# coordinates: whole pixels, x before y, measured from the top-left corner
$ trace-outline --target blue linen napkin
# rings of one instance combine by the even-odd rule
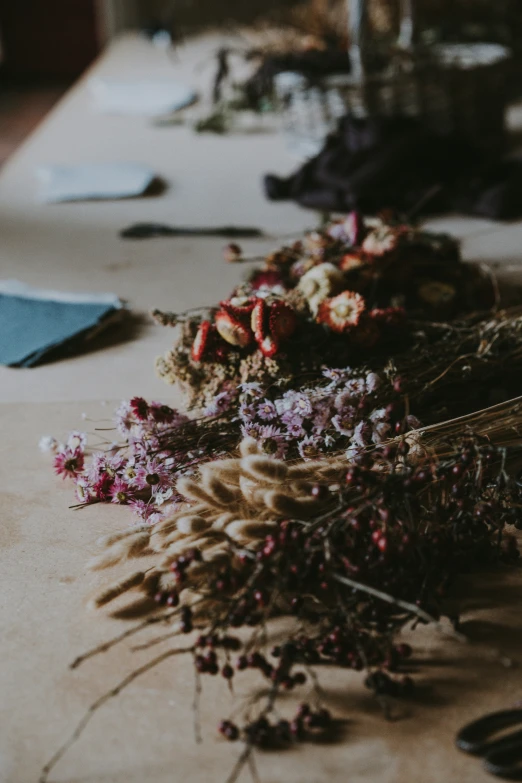
[[[123,303],[119,298],[111,294],[76,294],[34,289],[16,281],[0,281],[0,364],[15,367],[32,367],[50,358],[60,358],[71,353],[77,345],[97,330],[108,325],[114,317],[122,313]]]

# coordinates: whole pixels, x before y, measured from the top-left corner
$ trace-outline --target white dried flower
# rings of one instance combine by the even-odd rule
[[[343,282],[343,276],[340,270],[333,264],[326,262],[314,267],[304,274],[298,284],[297,289],[304,295],[313,314],[316,315],[320,305],[323,301],[342,288]]]
[[[51,452],[56,452],[58,449],[58,441],[54,437],[49,435],[45,435],[40,438],[39,443],[39,447],[40,451],[44,453]]]

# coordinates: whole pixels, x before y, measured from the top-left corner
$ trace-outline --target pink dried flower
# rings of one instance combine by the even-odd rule
[[[149,406],[145,399],[141,397],[135,397],[130,400],[129,404],[131,409],[133,413],[139,421],[144,421],[147,419],[149,412]]]
[[[301,421],[297,418],[287,423],[287,430],[289,437],[297,439],[302,438],[306,434]]]
[[[54,462],[54,468],[57,475],[62,475],[63,478],[73,478],[73,479],[83,472],[84,466],[84,454],[82,450],[78,448],[73,451],[67,448],[55,455]]]
[[[154,492],[167,487],[172,483],[172,477],[171,472],[159,458],[149,459],[144,465],[138,465],[136,472],[135,485],[141,489],[149,489]]]
[[[298,444],[298,450],[300,455],[302,459],[306,460],[313,459],[317,458],[320,452],[318,446],[319,442],[317,438],[313,436],[307,436],[301,440]]]
[[[345,412],[344,413],[336,415],[332,417],[331,422],[335,429],[341,434],[348,437],[352,436],[354,431],[353,426],[354,421],[352,416],[349,413]]]
[[[109,500],[111,495],[111,490],[113,485],[114,479],[110,476],[108,474],[104,473],[96,483],[92,487],[95,496],[97,500],[104,502]]]
[[[122,401],[116,411],[114,417],[115,422],[118,430],[122,436],[126,437],[136,423],[134,417],[132,409],[129,401]]]
[[[158,423],[171,423],[176,415],[177,412],[173,409],[166,405],[158,402],[150,402],[149,414],[154,421]]]
[[[111,502],[114,503],[124,504],[128,503],[131,497],[130,489],[128,484],[119,477],[115,478],[115,479],[110,491]]]
[[[277,417],[277,412],[274,403],[267,399],[266,399],[258,405],[257,410],[257,414],[261,419],[269,421]]]
[[[258,438],[265,453],[280,459],[284,457],[288,447],[281,429],[272,425],[268,425],[260,428]]]
[[[78,449],[82,451],[85,449],[87,442],[87,437],[86,433],[75,430],[69,434],[67,441],[67,447],[70,451],[74,451]]]

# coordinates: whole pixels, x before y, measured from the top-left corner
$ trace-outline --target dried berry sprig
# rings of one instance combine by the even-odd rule
[[[365,685],[381,699],[409,697],[415,687],[404,671],[404,661],[412,654],[409,647],[397,641],[397,633],[409,623],[437,621],[445,614],[444,601],[461,572],[482,571],[496,561],[512,562],[519,555],[514,539],[505,529],[519,524],[521,489],[511,466],[519,463],[521,446],[496,446],[477,434],[448,437],[442,428],[438,435],[438,455],[434,448],[434,431],[407,436],[366,451],[348,468],[339,460],[291,464],[265,458],[252,441],[244,442],[240,458],[210,463],[197,480],[182,480],[180,488],[192,502],[191,516],[204,521],[207,529],[195,531],[185,521],[189,512],[179,513],[150,533],[158,577],[171,580],[158,592],[158,583],[131,587],[156,597],[161,616],[181,634],[190,634],[197,628],[198,637],[190,649],[198,676],[221,676],[230,682],[246,670],[256,670],[270,688],[264,702],[249,707],[243,721],[227,719],[219,725],[222,735],[231,741],[244,739],[245,748],[230,780],[234,780],[255,747],[276,748],[305,739],[307,732],[330,730],[331,718],[323,706],[302,708],[296,717],[274,719],[280,694],[304,686],[309,671],[324,664],[366,671]],[[267,650],[270,616],[287,615],[286,640],[271,651]],[[220,553],[219,564],[212,560],[217,548]],[[227,514],[225,498],[232,504]]]

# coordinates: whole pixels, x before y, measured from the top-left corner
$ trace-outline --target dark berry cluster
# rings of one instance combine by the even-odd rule
[[[307,487],[311,497],[323,500],[331,510],[312,521],[285,519],[253,549],[232,549],[229,564],[220,566],[203,592],[215,602],[216,610],[209,629],[199,636],[194,647],[194,665],[199,675],[221,676],[230,684],[242,671],[258,672],[265,682],[265,705],[260,705],[255,719],[249,711],[243,722],[221,721],[219,732],[230,741],[242,739],[251,747],[278,748],[332,729],[332,720],[327,709],[302,704],[292,719],[281,718],[274,708],[280,694],[304,686],[315,688],[314,666],[333,665],[366,672],[365,686],[381,699],[411,697],[415,690],[407,662],[413,650],[395,638],[408,621],[427,622],[444,614],[444,599],[460,573],[478,569],[495,560],[513,562],[519,555],[515,536],[503,534],[506,525],[521,529],[522,482],[507,471],[508,454],[471,436],[456,444],[441,442],[434,448],[415,451],[406,434],[396,442],[368,449],[356,457],[343,478],[333,485],[324,480]],[[179,557],[171,566],[177,588],[156,597],[161,604],[175,607],[187,581],[187,569],[201,557],[195,549]],[[267,620],[275,613],[289,616],[287,639],[268,650]],[[193,611],[182,604],[179,610],[182,632],[189,633],[194,627]],[[230,634],[231,629],[242,629],[240,636]]]
[[[250,745],[267,749],[275,749],[287,746],[296,741],[301,742],[321,734],[325,734],[331,729],[333,721],[330,712],[324,708],[313,709],[308,704],[302,703],[291,720],[281,719],[272,722],[265,714],[248,723],[241,732],[237,725],[226,719],[219,724],[219,732],[230,741],[235,741],[242,736]]]

